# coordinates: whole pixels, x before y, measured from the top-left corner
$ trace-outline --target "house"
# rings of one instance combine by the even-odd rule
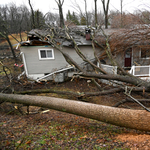
[[[74,48],[74,44],[70,38],[71,35],[75,41],[83,54],[90,60],[95,60],[92,44],[90,36],[91,30],[83,28],[75,27],[71,29],[66,29],[60,30],[56,28],[53,28],[45,30],[41,30],[35,29],[30,31],[28,35],[29,40],[21,43],[21,47],[20,50],[22,55],[26,76],[31,79],[38,81],[43,80],[53,80],[56,82],[62,82],[68,77],[70,77],[78,70],[69,64],[68,64],[61,52],[53,46],[49,39],[52,37],[57,46],[61,46],[64,53],[66,53],[82,67],[89,71],[93,71],[91,67],[88,65],[79,57]],[[109,65],[111,65],[111,62],[103,48],[100,46],[106,47],[106,37],[109,37],[109,42],[111,51],[113,56],[121,67],[130,69],[134,65],[150,65],[150,53],[149,49],[150,47],[149,43],[150,43],[148,39],[143,38],[143,34],[149,36],[146,29],[135,30],[119,29],[106,29],[101,32],[97,32],[96,40],[102,45],[96,47],[96,52],[98,53],[100,60],[104,62]]]
[[[105,29],[104,31],[105,35],[109,37],[109,41],[111,52],[113,56],[116,60],[120,66],[126,69],[130,69],[133,65],[138,66],[146,65],[150,65],[150,32],[150,28],[144,27],[140,28],[132,29]],[[106,38],[102,33],[98,33],[97,40],[99,43],[103,43],[104,46],[106,46]],[[101,50],[101,58],[105,60],[106,64],[111,64],[110,60],[109,60],[107,55],[106,57],[106,52],[103,50]]]
[[[25,73],[28,78],[38,81],[43,80],[53,80],[56,82],[63,82],[67,77],[71,77],[76,70],[74,67],[67,63],[64,57],[61,52],[54,47],[53,46],[46,38],[49,38],[49,36],[53,35],[54,37],[55,42],[58,46],[61,45],[63,49],[63,52],[67,53],[74,60],[83,67],[85,67],[86,65],[86,69],[90,69],[78,55],[75,51],[73,47],[73,42],[69,38],[69,37],[65,32],[65,30],[60,32],[56,29],[49,31],[49,29],[45,30],[41,30],[35,29],[29,32],[28,36],[29,40],[24,42],[20,43],[21,45],[20,49],[24,65]],[[92,50],[92,45],[89,34],[89,30],[81,29],[80,30],[75,28],[74,30],[71,30],[69,34],[71,35],[77,44],[83,54],[90,60],[94,59],[93,48]]]

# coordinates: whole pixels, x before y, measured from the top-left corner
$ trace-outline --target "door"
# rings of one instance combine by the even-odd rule
[[[128,49],[125,51],[125,58],[124,63],[124,67],[131,67],[132,55],[132,48]]]

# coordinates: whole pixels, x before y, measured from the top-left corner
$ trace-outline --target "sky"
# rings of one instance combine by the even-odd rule
[[[32,6],[33,4],[33,9],[35,10],[39,9],[41,11],[45,14],[50,11],[51,12],[59,13],[58,12],[58,8],[56,3],[55,0],[31,0]],[[137,10],[146,9],[150,9],[150,0],[123,0],[123,11],[132,13],[133,11],[139,9]],[[77,11],[74,9],[75,5],[75,1],[82,9],[84,12],[84,0],[64,0],[63,11],[65,15],[68,11],[68,10],[73,11]],[[9,3],[14,3],[18,6],[20,6],[22,4],[27,5],[25,6],[29,7],[28,0],[0,0],[0,5],[11,4]],[[122,0],[110,0],[110,10],[120,10],[120,1]],[[94,0],[87,0],[88,6],[88,10],[94,10]],[[101,0],[98,0],[98,10],[99,10],[103,11],[102,4],[101,5]]]

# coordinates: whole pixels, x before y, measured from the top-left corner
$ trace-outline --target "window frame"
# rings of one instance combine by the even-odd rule
[[[54,59],[54,50],[52,49],[46,49],[42,48],[44,49],[38,49],[39,59],[40,60],[49,60]],[[44,58],[41,57],[41,51],[46,51],[46,57]],[[48,57],[47,52],[47,51],[51,51],[52,53],[52,57]]]

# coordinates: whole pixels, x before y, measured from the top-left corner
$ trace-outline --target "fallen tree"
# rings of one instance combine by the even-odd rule
[[[104,95],[111,94],[116,92],[120,92],[124,90],[120,88],[112,88],[114,89],[105,90],[97,92],[83,92],[79,93],[81,92],[66,91],[57,90],[51,89],[41,89],[24,91],[19,92],[15,92],[15,94],[24,94],[22,95],[26,94],[30,94],[45,93],[54,93],[68,95],[72,95],[77,97],[86,96],[84,97],[93,96]]]
[[[130,84],[130,86],[135,87],[133,86],[139,87],[143,87],[147,90],[145,91],[150,91],[150,83],[139,78],[127,72],[121,65],[115,57],[120,53],[124,56],[124,52],[129,48],[134,47],[137,43],[141,42],[142,45],[145,40],[146,44],[149,42],[149,30],[146,29],[148,28],[141,28],[132,30],[132,29],[127,30],[118,32],[116,33],[106,34],[104,30],[100,27],[100,28],[96,30],[92,28],[91,27],[92,34],[90,34],[91,38],[91,42],[95,61],[99,63],[98,67],[93,61],[89,60],[86,56],[86,54],[82,53],[82,52],[78,45],[78,40],[75,39],[75,33],[77,33],[83,35],[83,31],[79,31],[79,29],[66,27],[62,29],[61,28],[59,29],[55,27],[51,27],[47,30],[44,32],[37,30],[33,30],[28,34],[30,34],[37,37],[41,40],[48,43],[60,52],[64,57],[66,61],[69,64],[78,70],[78,73],[74,74],[82,78],[95,79],[103,79],[111,81],[116,81],[123,82],[123,84],[120,84],[121,89],[122,88],[126,86],[126,84]],[[78,55],[83,61],[84,62],[89,65],[93,68],[93,69],[92,73],[86,70],[67,53],[63,50],[65,48],[62,43],[64,43],[61,41],[66,41],[71,43],[71,45],[74,49]],[[105,69],[103,69],[101,61],[103,60],[105,59],[110,62],[108,64],[112,66],[117,66],[117,74],[107,72]],[[99,50],[96,50],[95,47],[99,47]]]
[[[19,103],[24,104],[28,106],[30,105],[35,106],[43,107],[60,111],[77,115],[97,120],[119,126],[124,127],[140,130],[145,131],[150,131],[150,121],[149,116],[150,118],[150,113],[144,110],[133,110],[120,108],[116,108],[107,106],[99,105],[88,103],[78,101],[63,99],[51,97],[39,96],[20,95],[10,94],[2,94],[1,92],[0,97],[0,101],[5,101],[15,103]]]

